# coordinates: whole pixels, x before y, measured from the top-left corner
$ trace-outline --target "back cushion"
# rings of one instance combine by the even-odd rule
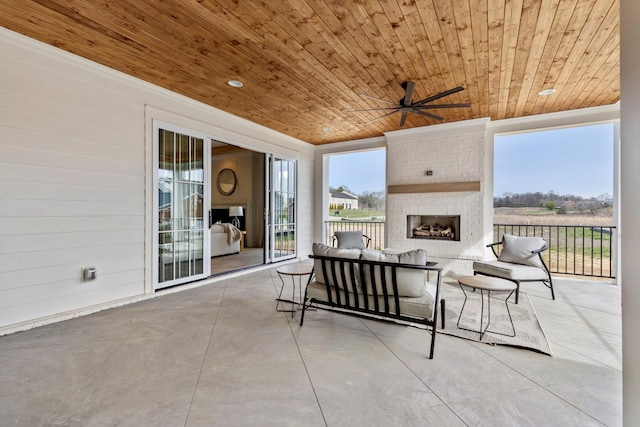
[[[343,283],[339,261],[325,261],[318,259],[314,259],[314,270],[316,281],[320,283],[332,285],[336,284],[340,289],[345,289],[351,292],[359,291],[358,280],[359,270],[354,268],[354,273],[356,280],[352,283],[351,272],[347,264],[344,265],[345,280]],[[343,249],[333,248],[320,243],[313,243],[312,248],[313,255],[318,256],[324,256],[348,259],[359,259],[361,254],[360,249]],[[331,264],[335,265],[336,277],[335,284],[333,278],[331,271]],[[322,264],[325,264],[327,277],[325,277],[325,271]]]
[[[416,269],[398,268],[396,271],[396,276],[399,296],[410,297],[420,297],[425,295],[424,271]],[[385,253],[378,251],[365,249],[362,252],[362,260],[419,265],[426,266],[427,256],[427,252],[422,249],[418,249],[398,254]],[[390,267],[374,266],[374,276],[378,294],[380,297],[382,294],[382,275],[384,270],[387,291],[389,295],[393,295],[392,272]],[[368,265],[361,265],[365,270],[365,282],[364,291],[368,294],[373,294],[372,286],[371,267]]]
[[[543,268],[542,263],[538,254],[532,254],[531,251],[540,249],[546,244],[545,240],[539,237],[523,237],[504,234],[502,242],[502,248],[498,260],[500,261]]]
[[[336,231],[335,236],[337,240],[337,244],[338,248],[351,249],[365,249],[365,246],[362,231]]]
[[[214,225],[213,223],[210,229],[212,233],[224,233],[227,231],[221,223],[215,223]]]

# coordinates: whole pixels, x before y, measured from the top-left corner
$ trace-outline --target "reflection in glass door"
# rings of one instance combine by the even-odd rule
[[[204,215],[208,211],[209,201],[208,180],[209,156],[203,155],[209,152],[208,148],[209,140],[164,128],[154,127],[158,157],[157,168],[157,265],[155,285],[156,289],[167,287],[209,276],[210,264],[203,261],[209,253],[208,249],[209,245],[208,224]]]
[[[266,227],[269,236],[267,248],[267,254],[268,262],[274,262],[295,257],[296,253],[296,241],[295,237],[296,217],[296,161],[281,159],[267,155],[267,172],[266,176],[267,186],[268,206],[266,218]]]

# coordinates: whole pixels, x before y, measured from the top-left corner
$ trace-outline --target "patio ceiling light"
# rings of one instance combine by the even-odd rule
[[[240,88],[244,86],[244,85],[241,81],[235,80],[229,80],[227,83],[228,85],[233,87],[236,88]]]
[[[546,89],[539,92],[538,94],[541,96],[547,96],[555,93],[556,91],[555,89],[551,88],[550,89]]]

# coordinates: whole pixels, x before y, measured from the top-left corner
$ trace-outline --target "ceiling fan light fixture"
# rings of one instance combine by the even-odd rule
[[[548,96],[553,94],[557,91],[553,88],[548,88],[550,89],[541,90],[538,94],[541,96]]]
[[[241,81],[235,80],[230,80],[226,83],[230,86],[236,88],[240,88],[244,86],[244,85]]]

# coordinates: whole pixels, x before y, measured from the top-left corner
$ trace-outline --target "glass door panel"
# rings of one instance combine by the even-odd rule
[[[157,181],[158,194],[157,263],[157,280],[156,289],[167,287],[208,276],[210,265],[204,262],[209,234],[205,232],[208,224],[205,220],[205,212],[207,188],[209,184],[205,179],[208,162],[204,155],[208,140],[158,127],[158,158]]]
[[[296,225],[295,217],[296,187],[296,161],[281,159],[268,155],[267,176],[267,189],[269,204],[267,219],[267,227],[269,239],[268,249],[269,261],[274,262],[295,257],[296,251],[295,229]]]

